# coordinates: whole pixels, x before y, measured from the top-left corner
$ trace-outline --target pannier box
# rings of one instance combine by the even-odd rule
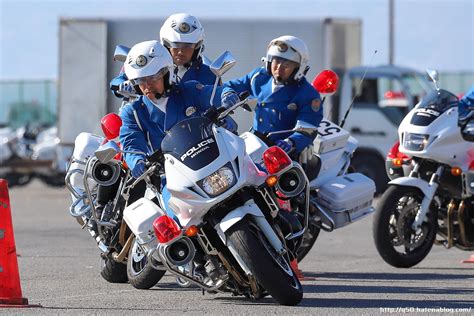
[[[153,221],[158,217],[166,214],[158,205],[146,198],[141,198],[128,206],[124,211],[123,217],[130,229],[137,238],[138,242],[149,251],[149,250],[157,245],[156,237],[154,232]]]
[[[339,228],[357,220],[372,212],[373,212],[372,203],[375,191],[375,184],[371,179],[359,173],[353,173],[337,177],[320,188],[318,192],[318,199],[317,201],[334,223],[334,228]],[[323,215],[323,221],[325,220]]]
[[[331,122],[326,120],[322,120],[318,128],[317,136],[313,142],[313,151],[317,154],[321,154],[344,147],[345,146],[350,135],[351,134],[337,125]]]

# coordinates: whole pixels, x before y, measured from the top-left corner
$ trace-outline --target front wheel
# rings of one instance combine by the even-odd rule
[[[261,286],[280,304],[293,306],[298,304],[302,300],[303,294],[303,289],[298,279],[292,270],[287,259],[282,255],[278,254],[275,250],[269,243],[259,229],[247,218],[245,218],[232,226],[226,233],[230,241],[238,254]]]
[[[373,226],[373,236],[376,247],[383,260],[395,267],[404,268],[412,267],[422,261],[430,251],[433,245],[437,230],[436,211],[433,207],[431,207],[421,225],[417,230],[413,230],[411,226],[414,221],[423,201],[424,195],[419,189],[413,187],[399,186],[390,186],[383,194],[374,217]]]
[[[154,269],[151,263],[150,263],[146,254],[142,248],[138,243],[135,238],[133,244],[129,251],[127,263],[127,273],[130,284],[134,287],[138,289],[148,289],[152,287],[158,283],[166,272],[165,270],[158,270]]]

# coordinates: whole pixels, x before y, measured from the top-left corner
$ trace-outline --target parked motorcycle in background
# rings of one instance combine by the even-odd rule
[[[0,132],[0,177],[5,178],[8,182],[10,187],[24,185],[30,182],[33,178],[37,178],[48,185],[55,187],[59,187],[64,185],[64,179],[68,154],[59,145],[59,140],[57,136],[57,127],[31,126],[28,124],[13,131],[7,127]]]
[[[422,261],[430,251],[434,243],[441,244],[447,248],[456,247],[463,250],[474,250],[474,121],[472,114],[460,121],[458,113],[458,98],[453,94],[438,87],[438,73],[430,69],[427,73],[437,90],[427,95],[403,120],[398,130],[400,143],[399,152],[412,159],[409,176],[401,176],[390,182],[388,190],[382,195],[373,223],[373,236],[377,250],[384,260],[392,266],[405,268],[413,266]],[[441,239],[435,241],[437,234]]]

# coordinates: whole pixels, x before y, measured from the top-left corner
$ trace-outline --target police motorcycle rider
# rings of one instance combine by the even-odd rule
[[[169,51],[176,66],[175,71],[177,76],[181,81],[196,80],[205,85],[210,85],[214,84],[216,77],[210,70],[208,65],[203,63],[204,39],[204,28],[196,17],[185,13],[180,13],[169,16],[160,29],[160,41]],[[111,80],[110,86],[116,96],[127,98],[135,94],[134,88],[128,80],[126,73],[122,70],[118,76]]]
[[[124,67],[125,73],[140,96],[137,100],[124,106],[120,114],[122,121],[119,138],[124,150],[134,152],[125,154],[125,160],[134,178],[139,178],[145,171],[146,156],[138,152],[150,155],[161,148],[161,144],[166,132],[177,123],[186,118],[200,115],[210,107],[210,98],[213,87],[209,85],[205,86],[197,81],[191,80],[177,84],[172,57],[166,48],[157,41],[146,41],[134,45],[129,52]],[[211,105],[229,107],[240,101],[238,95],[226,93],[221,96],[222,88],[218,88]],[[163,198],[166,202],[169,196],[164,188]]]
[[[466,117],[471,116],[472,116],[472,112],[474,111],[474,84],[467,93],[463,96],[459,102],[458,107],[459,105],[459,112],[460,120],[466,120]]]
[[[253,132],[264,140],[269,133],[285,130],[291,130],[299,120],[318,126],[323,116],[320,95],[306,79],[305,75],[309,69],[309,56],[306,44],[299,38],[289,35],[285,35],[271,40],[267,48],[266,57],[262,58],[265,63],[264,67],[257,68],[241,78],[231,80],[224,83],[224,91],[240,93],[247,90],[251,95],[257,99],[257,104],[253,124]],[[287,152],[293,159],[297,159],[300,153],[313,143],[316,133],[309,135],[298,132],[273,134],[269,138],[270,142],[275,144]]]
[[[254,134],[263,140],[268,146],[276,145],[286,151],[293,160],[301,160],[304,169],[306,161],[299,159],[306,156],[312,157],[312,143],[316,135],[316,131],[310,134],[298,132],[280,133],[269,135],[269,133],[290,130],[294,128],[298,120],[306,122],[317,127],[322,119],[323,114],[320,95],[306,79],[305,75],[309,69],[309,56],[306,44],[299,38],[289,35],[285,35],[271,40],[267,47],[266,57],[262,59],[265,63],[263,67],[256,68],[245,76],[224,83],[224,91],[233,91],[239,93],[247,90],[257,101],[252,129]],[[291,223],[294,232],[303,219],[294,212],[279,212],[284,217],[288,223]],[[291,201],[281,201],[282,208],[293,210],[293,205],[299,205],[298,199],[294,199],[295,204]],[[307,150],[311,155],[300,155]]]

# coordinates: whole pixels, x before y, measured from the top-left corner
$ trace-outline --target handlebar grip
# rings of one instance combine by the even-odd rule
[[[249,98],[250,93],[247,91],[245,91],[239,94],[239,96],[240,100],[242,101],[246,99],[248,96]]]

